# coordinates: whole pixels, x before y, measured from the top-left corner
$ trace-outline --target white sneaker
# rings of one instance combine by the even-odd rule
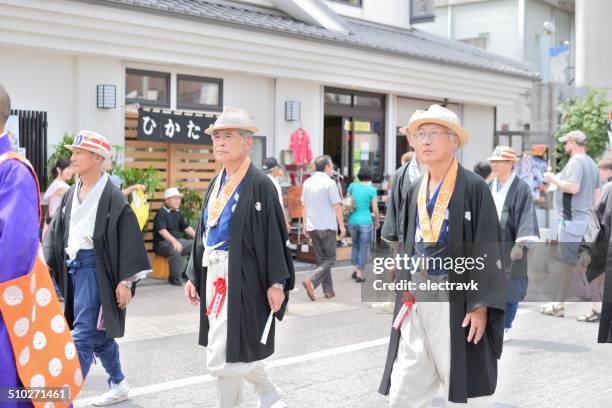
[[[281,399],[281,397],[277,391],[273,391],[260,396],[257,408],[285,408],[288,406]]]
[[[115,384],[111,382],[110,387],[111,389],[100,397],[99,400],[95,401],[92,405],[97,406],[106,406],[111,405],[127,400],[130,388],[125,378],[120,384]]]
[[[510,332],[510,328],[505,328],[504,330],[503,341],[504,343],[509,341],[510,340],[511,340]]]

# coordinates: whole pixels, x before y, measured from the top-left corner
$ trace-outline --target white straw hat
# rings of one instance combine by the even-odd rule
[[[206,134],[212,135],[213,131],[225,129],[239,129],[248,130],[254,133],[257,132],[258,128],[252,124],[249,114],[243,109],[229,106],[225,106],[221,115],[217,119],[214,124],[205,130]]]
[[[416,110],[412,116],[407,126],[401,128],[399,131],[406,135],[415,134],[420,126],[424,124],[437,124],[448,128],[457,134],[459,141],[459,146],[463,146],[469,142],[470,136],[466,129],[461,126],[458,116],[452,111],[439,105],[431,105],[426,111],[422,110]]]

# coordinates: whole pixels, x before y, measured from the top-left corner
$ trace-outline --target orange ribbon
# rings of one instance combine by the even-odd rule
[[[434,208],[432,215],[430,219],[427,207],[427,192],[429,181],[429,172],[426,173],[421,183],[417,200],[419,220],[421,230],[424,242],[430,244],[436,244],[438,240],[447,209],[455,187],[458,170],[458,162],[454,159],[449,169],[443,180]]]

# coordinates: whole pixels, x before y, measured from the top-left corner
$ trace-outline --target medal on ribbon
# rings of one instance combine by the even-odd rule
[[[437,243],[448,206],[454,190],[456,182],[458,170],[458,162],[454,160],[445,176],[439,191],[431,218],[430,218],[427,207],[427,192],[429,181],[429,173],[426,173],[421,183],[418,195],[417,201],[419,221],[424,243],[426,244],[433,245]]]
[[[416,300],[414,295],[410,292],[405,292],[402,297],[402,305],[393,323],[392,327],[396,330],[400,330],[412,306],[416,304]]]
[[[207,316],[211,316],[218,317],[223,307],[226,295],[227,289],[226,280],[220,277],[215,280],[213,286],[216,288],[211,301],[207,310]]]
[[[249,158],[247,157],[235,174],[221,186],[221,180],[225,168],[218,175],[212,191],[210,195],[207,207],[208,213],[208,217],[207,226],[210,228],[216,226],[225,207],[240,184],[246,175],[251,162]]]

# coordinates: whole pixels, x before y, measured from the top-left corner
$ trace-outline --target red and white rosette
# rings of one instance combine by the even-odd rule
[[[402,299],[402,305],[393,323],[392,327],[396,330],[400,330],[404,322],[407,317],[409,312],[412,307],[416,302],[414,295],[410,292],[404,292]]]
[[[219,277],[215,281],[213,285],[215,287],[215,291],[213,295],[212,300],[207,310],[207,316],[213,316],[218,317],[223,307],[226,295],[227,290],[226,279]]]

